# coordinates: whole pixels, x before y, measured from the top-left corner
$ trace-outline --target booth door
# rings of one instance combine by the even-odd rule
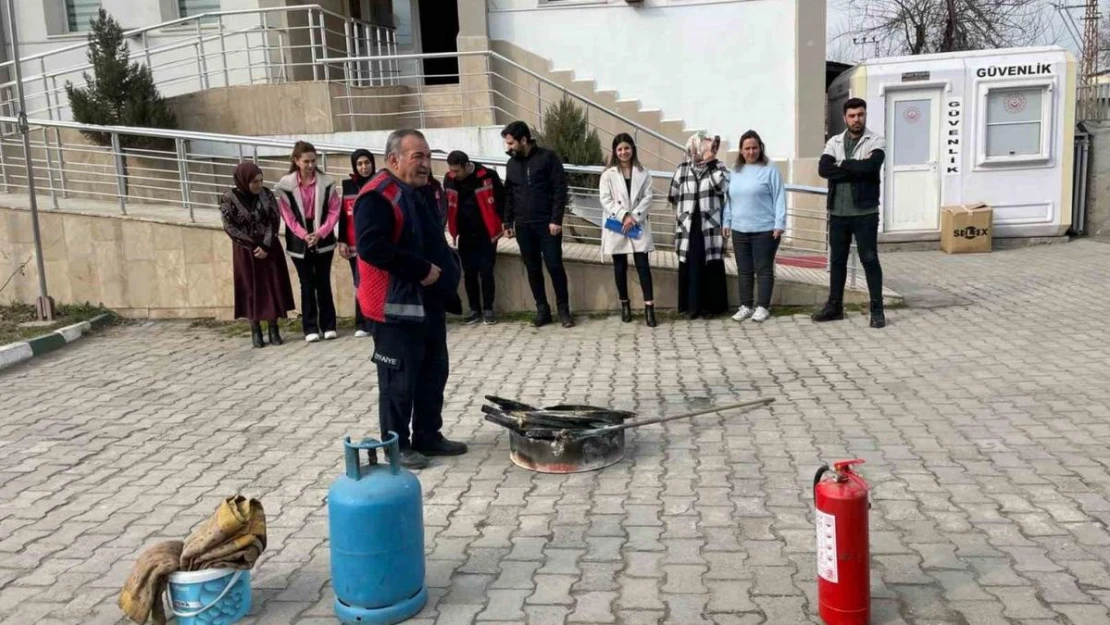
[[[888,93],[886,107],[887,149],[886,164],[888,183],[883,219],[885,232],[914,231],[935,231],[939,229],[939,184],[940,90],[899,90]]]

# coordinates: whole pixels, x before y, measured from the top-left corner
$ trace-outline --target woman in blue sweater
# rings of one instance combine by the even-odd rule
[[[769,318],[774,279],[774,260],[786,222],[785,190],[783,181],[777,169],[769,164],[761,137],[750,129],[741,136],[739,157],[730,178],[728,198],[723,213],[724,236],[731,237],[738,270],[740,307],[732,319],[739,322],[749,318],[756,322],[762,322]],[[758,302],[755,297],[755,283],[758,279]]]

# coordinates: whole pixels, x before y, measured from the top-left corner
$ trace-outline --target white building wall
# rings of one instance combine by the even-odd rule
[[[556,69],[573,69],[580,78],[595,78],[598,88],[616,90],[622,99],[638,99],[645,108],[662,109],[665,118],[684,120],[688,129],[704,129],[727,138],[732,147],[749,127],[761,133],[771,157],[795,157],[796,133],[797,4],[808,0],[647,0],[639,7],[621,0],[585,2],[530,0],[488,0],[490,39],[507,41],[552,61]],[[823,74],[811,77],[823,82]]]

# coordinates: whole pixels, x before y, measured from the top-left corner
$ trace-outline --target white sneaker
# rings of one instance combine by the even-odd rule
[[[363,330],[357,330],[354,334],[355,339],[356,338],[362,338],[369,337],[370,333]]]
[[[320,335],[315,333],[312,333],[305,335],[305,341],[309,343],[314,343],[320,341]]]
[[[324,334],[324,339],[327,340],[331,340],[336,339],[338,335],[336,331],[326,331]]]
[[[732,320],[739,322],[741,322],[747,319],[753,315],[753,310],[746,306],[741,306],[736,314],[732,315]]]
[[[770,313],[768,309],[761,306],[758,306],[755,310],[751,318],[753,322],[760,323],[766,321],[770,317]]]

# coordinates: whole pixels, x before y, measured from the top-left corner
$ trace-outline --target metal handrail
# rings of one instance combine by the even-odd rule
[[[29,125],[45,128],[69,129],[83,132],[150,137],[174,140],[178,139],[204,142],[245,145],[283,149],[291,149],[297,141],[261,137],[183,130],[88,124],[59,120],[28,119]],[[563,168],[570,173],[591,174],[601,174],[608,168],[604,166],[567,165]],[[807,194],[826,195],[828,189],[812,186],[788,184],[784,186],[787,191]],[[323,152],[350,152],[354,149],[348,144],[313,142],[314,147]],[[509,160],[506,155],[473,155],[472,160],[492,165],[505,165]],[[653,178],[672,178],[673,172],[656,170],[647,170]],[[0,116],[0,124],[18,124],[20,119],[14,117]],[[432,160],[445,161],[448,156],[440,151],[433,151]]]
[[[194,46],[199,42],[204,43],[218,41],[232,35],[240,35],[250,33],[265,32],[264,27],[257,25],[244,28],[215,33],[194,39],[187,39],[163,44],[156,47],[146,48],[132,54],[131,56],[143,56],[147,54],[166,52]],[[93,68],[91,62],[81,65],[23,77],[24,82],[36,81],[49,78],[56,78],[63,75],[87,70]],[[14,85],[14,80],[4,83],[0,83],[0,89]],[[194,63],[194,59],[180,59],[177,63]]]
[[[301,65],[312,68],[314,81],[321,78],[316,72],[322,69],[323,79],[328,80],[329,56],[337,54],[350,54],[377,48],[377,53],[396,51],[395,29],[347,17],[314,4],[309,5],[207,12],[127,31],[124,36],[141,39],[141,45],[132,46],[127,59],[145,63],[153,72],[158,86],[162,87],[188,78],[168,75],[186,64],[182,60],[170,58],[191,47],[197,49],[194,58],[198,68],[191,76],[202,90],[209,88],[211,78],[223,73],[223,86],[231,86],[230,73],[241,69],[235,76],[235,84],[255,84],[254,72],[255,64],[250,59],[254,46],[249,38],[262,37],[259,53],[263,55],[261,74],[263,82],[287,81],[287,69]],[[29,98],[36,102],[29,114],[43,113],[49,118],[66,117],[69,107],[65,104],[60,81],[79,77],[91,67],[90,63],[69,64],[68,55],[88,48],[88,40],[81,43],[60,47],[20,58],[21,66],[37,62],[40,70],[35,75],[24,74],[22,82]],[[289,25],[279,19],[275,27],[270,16],[284,16],[295,12],[307,16],[307,25]],[[303,45],[287,45],[288,34],[298,31],[308,31],[310,43]],[[255,24],[225,29],[225,19],[251,15]],[[304,48],[311,49],[312,60],[297,64],[287,55]],[[233,68],[227,63],[231,57],[247,54],[248,61],[245,67]],[[376,74],[360,73],[384,82],[386,68],[379,63]],[[340,20],[344,26],[338,30],[327,26]],[[0,83],[0,89],[12,87],[14,82]],[[5,61],[0,68],[9,67],[15,61]],[[278,37],[275,44],[267,43],[271,37]],[[147,39],[155,30],[157,39]],[[208,68],[214,57],[216,66]],[[4,100],[0,105],[12,106]],[[273,58],[274,51],[281,57]]]
[[[571,96],[589,106],[600,110],[622,122],[661,141],[667,145],[682,150],[686,149],[682,144],[596,102],[572,91],[552,80],[492,50],[479,50],[442,53],[428,53],[382,56],[363,56],[325,59],[328,64],[372,62],[386,60],[418,60],[483,56],[506,64],[564,93]],[[489,75],[496,75],[490,70]]]
[[[38,144],[44,155],[48,171],[52,176],[51,151],[62,153],[61,139],[56,139],[57,149],[51,145],[46,129],[61,130],[101,133],[111,135],[113,143],[111,153],[119,157],[123,154],[119,139],[120,135],[129,135],[173,141],[179,147],[175,157],[168,152],[139,150],[132,153],[166,161],[178,161],[183,167],[190,154],[181,150],[185,141],[238,145],[240,158],[245,158],[242,147],[250,147],[252,151],[251,158],[259,159],[258,148],[267,148],[285,151],[291,149],[296,141],[197,131],[126,127],[122,125],[100,125],[58,120],[28,120],[29,125],[43,131],[43,141]],[[335,143],[316,142],[316,149],[323,153],[346,153],[352,150],[351,145]],[[580,165],[566,164],[565,169],[568,173],[601,174],[606,169],[595,165]],[[786,188],[788,192],[825,195],[826,189],[796,184],[787,184]],[[474,155],[474,160],[493,165],[504,165],[508,159],[503,155]],[[666,181],[672,178],[673,172],[653,170],[649,172],[653,179]],[[180,181],[183,195],[188,195],[189,180],[184,175]],[[20,119],[0,116],[0,124],[17,124]],[[446,161],[446,152],[436,151],[432,157],[437,161]],[[123,179],[122,163],[115,165],[117,178]],[[64,185],[65,166],[59,162],[58,169]],[[125,212],[125,195],[121,192],[119,197],[121,209]],[[74,148],[78,151],[98,152],[92,145],[86,148]],[[227,155],[210,154],[210,158],[232,158]],[[4,173],[4,184],[7,184],[7,173]],[[55,189],[51,178],[51,193]],[[594,190],[586,190],[587,195]]]
[[[230,168],[243,159],[255,160],[265,171],[286,173],[286,155],[296,142],[292,139],[279,139],[215,133],[120,126],[102,126],[57,120],[28,120],[29,125],[43,138],[31,141],[31,168],[40,172],[38,187],[47,193],[55,210],[62,208],[58,198],[85,198],[118,202],[119,214],[128,215],[130,206],[141,215],[162,204],[185,209],[190,222],[197,222],[196,210],[209,219],[221,193],[227,188]],[[788,203],[789,222],[782,248],[803,256],[827,255],[827,221],[824,211],[795,208]],[[568,191],[573,201],[567,214],[577,219],[567,223],[571,239],[596,245],[601,233],[603,216],[595,187],[572,186]],[[664,187],[673,175],[671,171],[649,170],[658,194],[649,211],[651,227],[660,250],[672,247],[674,213],[667,205]],[[5,192],[28,185],[27,169],[0,160],[0,188]],[[111,139],[111,147],[82,142],[62,142],[62,129],[107,134]],[[131,135],[167,140],[167,148],[122,148],[121,136]],[[325,172],[329,156],[345,155],[353,149],[350,144],[315,143]],[[823,187],[788,184],[785,189],[792,194],[827,195]],[[567,174],[599,175],[605,167],[564,165]],[[475,155],[473,160],[493,166],[502,166],[509,160],[503,155]],[[850,258],[849,277],[854,288],[858,281],[855,255]],[[0,125],[18,123],[18,118],[0,115]],[[435,161],[445,161],[447,152],[438,149],[432,153]],[[67,158],[75,154],[100,155],[92,158]],[[147,158],[125,165],[125,158]],[[235,146],[222,150],[217,145]]]
[[[298,11],[319,11],[324,14],[344,20],[381,28],[385,27],[347,17],[329,10],[317,4],[306,5],[288,6],[208,12],[201,14],[179,18],[153,25],[130,30],[123,33],[124,38],[131,38],[155,31],[167,29],[179,24],[209,20],[215,17],[251,14],[283,13]],[[88,41],[50,50],[31,55],[22,56],[20,60],[24,63],[88,47]],[[16,61],[11,60],[0,63],[0,69],[5,68]]]

